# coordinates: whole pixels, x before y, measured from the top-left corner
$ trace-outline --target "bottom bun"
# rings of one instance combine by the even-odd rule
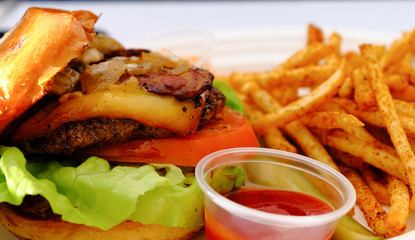
[[[132,221],[126,221],[106,231],[101,229],[80,224],[75,224],[60,220],[36,220],[17,214],[9,204],[2,203],[0,206],[0,222],[3,226],[22,240],[68,240],[72,239],[81,240],[90,240],[94,239],[105,240],[148,240],[152,239],[163,240],[184,240],[190,238],[200,231],[202,227],[191,228],[169,227],[156,224],[145,225]]]

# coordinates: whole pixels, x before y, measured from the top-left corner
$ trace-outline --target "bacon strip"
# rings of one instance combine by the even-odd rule
[[[139,82],[142,84],[143,88],[150,92],[161,95],[170,95],[174,96],[177,100],[182,102],[200,95],[207,90],[211,90],[214,76],[209,72],[205,70],[201,69],[192,69],[190,70],[178,75],[168,74],[157,74],[159,73],[152,74],[148,74],[136,76]]]

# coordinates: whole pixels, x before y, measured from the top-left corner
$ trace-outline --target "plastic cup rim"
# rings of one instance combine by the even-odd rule
[[[354,188],[350,181],[339,172],[332,168],[318,161],[299,154],[278,150],[265,148],[247,147],[240,148],[233,148],[217,151],[206,156],[197,164],[195,171],[197,181],[205,196],[211,199],[216,204],[227,211],[246,219],[268,225],[272,225],[296,227],[308,227],[327,224],[336,221],[348,212],[355,205],[356,195]],[[345,200],[344,204],[340,207],[332,212],[318,215],[308,216],[294,216],[282,215],[264,212],[240,205],[228,199],[217,192],[207,184],[203,172],[206,165],[213,159],[231,153],[258,153],[291,159],[298,161],[304,164],[319,168],[329,174],[341,184],[345,190],[345,191],[342,195]]]
[[[199,61],[196,61],[194,65],[198,66],[202,66],[207,63],[213,52],[216,42],[212,32],[206,30],[189,28],[179,28],[175,29],[171,29],[150,34],[143,37],[139,39],[135,45],[144,43],[149,42],[153,39],[162,39],[166,37],[171,37],[176,35],[178,36],[184,34],[192,34],[197,35],[202,37],[205,43],[206,49],[200,57]],[[168,48],[168,46],[164,46],[166,47],[161,48]],[[185,39],[182,41],[185,42]]]

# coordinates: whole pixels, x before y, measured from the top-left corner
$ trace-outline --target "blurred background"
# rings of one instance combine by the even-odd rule
[[[281,1],[240,1],[236,0],[230,1],[192,1],[188,0],[178,1],[168,1],[164,0],[152,1],[25,1],[3,0],[0,4],[0,30],[5,31],[15,24],[27,8],[32,6],[58,8],[73,10],[85,9],[101,15],[96,28],[114,36],[122,42],[127,43],[148,34],[180,28],[202,29],[208,31],[227,31],[244,28],[254,29],[258,28],[289,27],[306,27],[308,23],[312,23],[322,28],[337,29],[356,29],[392,32],[396,33],[405,30],[411,30],[415,25],[415,1]]]

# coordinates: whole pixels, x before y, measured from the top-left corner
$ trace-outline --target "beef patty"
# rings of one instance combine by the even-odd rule
[[[49,202],[43,197],[39,195],[29,195],[25,196],[22,203],[18,206],[12,205],[12,208],[18,213],[23,216],[38,220],[60,220],[61,216],[54,213],[50,206]],[[4,204],[8,204],[6,203],[1,203]]]
[[[49,154],[72,154],[76,149],[91,146],[99,147],[109,143],[125,142],[132,139],[149,138],[161,138],[171,136],[174,134],[165,129],[151,127],[130,119],[120,118],[113,119],[103,118],[95,118],[87,120],[67,122],[52,132],[24,143],[19,146],[22,151],[26,153]],[[207,121],[215,117],[217,113],[221,112],[226,102],[225,96],[217,88],[213,88],[205,92],[206,96],[206,103],[204,107],[200,121]]]

